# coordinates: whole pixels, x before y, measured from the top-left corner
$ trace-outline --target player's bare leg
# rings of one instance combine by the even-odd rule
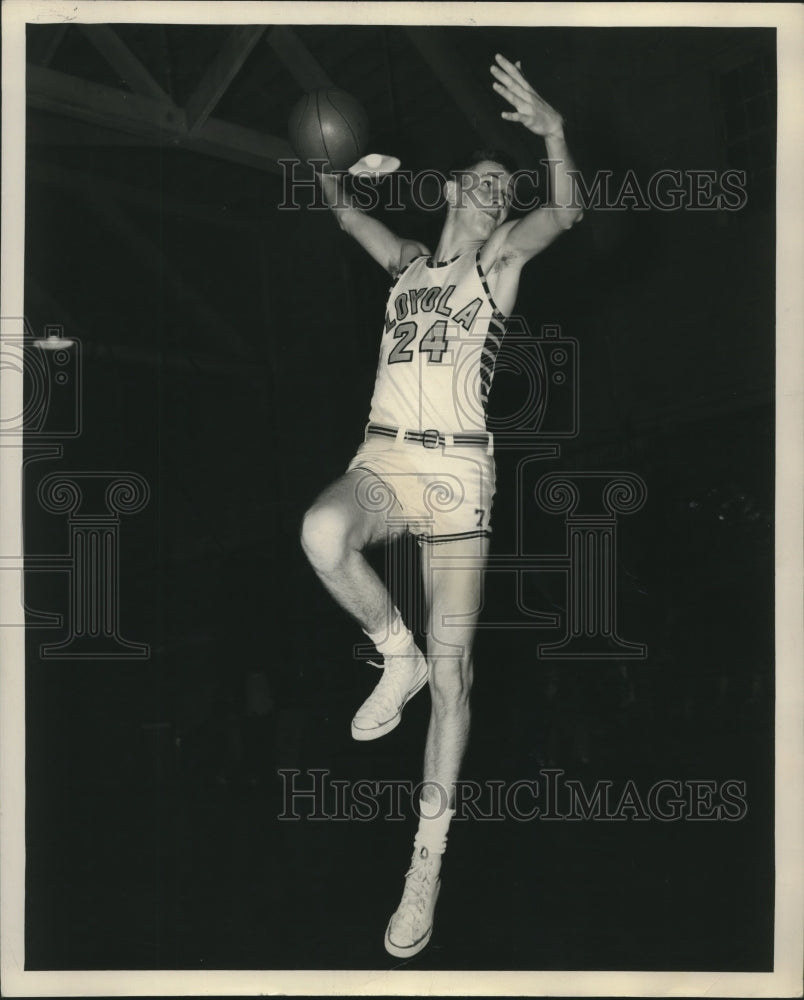
[[[368,509],[360,500],[366,473],[355,469],[334,482],[321,493],[304,517],[301,535],[302,546],[316,574],[333,597],[368,632],[378,632],[386,623],[390,600],[387,589],[362,554],[367,545],[385,541],[387,533],[385,512]]]
[[[423,547],[423,568],[425,592],[429,609],[428,652],[432,705],[424,758],[424,787],[420,804],[421,816],[402,900],[386,929],[385,948],[396,957],[409,957],[421,951],[429,941],[432,931],[435,906],[440,886],[441,861],[446,847],[448,827],[454,812],[455,786],[468,739],[470,724],[470,694],[472,682],[472,648],[478,614],[482,603],[483,572],[488,548],[488,539],[478,538]]]
[[[429,613],[427,654],[431,667],[432,708],[424,757],[424,781],[429,784],[422,796],[435,807],[454,804],[454,784],[458,777],[468,738],[470,723],[470,697],[473,675],[472,653],[478,614],[482,603],[483,574],[489,543],[488,538],[475,538],[436,545],[423,551],[423,571],[425,592]],[[449,803],[443,803],[444,792],[449,796]]]
[[[384,663],[382,679],[352,720],[352,735],[357,740],[371,740],[383,735],[398,725],[404,704],[425,685],[428,675],[427,664],[396,609],[386,588],[362,553],[367,546],[387,539],[387,510],[377,510],[363,500],[368,473],[354,469],[325,489],[307,513],[303,521],[301,539],[304,550],[320,580],[339,604],[352,615],[382,655]]]

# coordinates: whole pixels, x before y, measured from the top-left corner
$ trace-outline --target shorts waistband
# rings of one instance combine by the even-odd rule
[[[491,455],[493,447],[493,434],[481,432],[467,432],[443,433],[435,429],[427,429],[423,431],[416,431],[403,428],[382,425],[371,422],[366,426],[366,434],[387,437],[403,442],[417,443],[426,448],[435,448],[441,446],[455,446],[483,448]]]

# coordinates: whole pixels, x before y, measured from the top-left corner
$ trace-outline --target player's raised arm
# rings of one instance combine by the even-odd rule
[[[346,190],[343,175],[332,173],[317,173],[325,201],[335,216],[341,229],[354,238],[381,266],[394,275],[414,257],[429,252],[425,246],[417,241],[402,238],[393,233],[385,224],[369,215],[356,205]]]
[[[582,209],[574,205],[572,173],[576,169],[564,137],[562,116],[535,91],[522,74],[519,63],[515,64],[498,54],[490,72],[495,78],[493,89],[512,105],[514,110],[502,111],[502,117],[508,121],[520,123],[531,132],[544,138],[550,169],[550,198],[546,204],[506,227],[504,239],[504,252],[526,260],[539,252],[582,217]]]

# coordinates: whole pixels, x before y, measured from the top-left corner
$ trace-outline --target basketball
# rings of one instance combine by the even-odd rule
[[[368,134],[368,118],[362,106],[347,92],[334,88],[322,88],[307,92],[294,107],[289,117],[289,139],[296,154],[302,160],[326,160],[325,171],[345,171],[363,156]]]

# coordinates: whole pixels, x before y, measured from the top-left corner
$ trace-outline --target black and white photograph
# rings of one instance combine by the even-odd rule
[[[0,286],[0,644],[3,996],[260,995],[802,996],[802,294],[804,11],[786,4],[7,2],[2,5],[2,282]]]

